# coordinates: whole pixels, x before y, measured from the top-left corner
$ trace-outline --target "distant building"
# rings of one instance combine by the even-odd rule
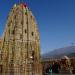
[[[2,71],[4,74],[5,75],[6,75],[7,72],[7,75],[41,75],[42,73],[41,65],[40,60],[40,41],[38,29],[36,21],[32,13],[28,8],[26,5],[27,4],[20,4],[16,5],[16,3],[13,8],[11,10],[8,17],[5,30],[3,38],[2,51]]]

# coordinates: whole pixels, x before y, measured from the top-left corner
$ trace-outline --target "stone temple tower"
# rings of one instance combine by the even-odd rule
[[[32,13],[26,5],[27,4],[23,4],[23,3],[21,4],[17,4],[17,5],[15,4],[11,10],[8,17],[5,30],[3,38],[2,53],[2,59],[3,69],[2,67],[3,71],[3,75],[41,75],[42,71],[41,73],[42,69],[41,71],[40,56],[40,42],[38,29],[36,21]]]

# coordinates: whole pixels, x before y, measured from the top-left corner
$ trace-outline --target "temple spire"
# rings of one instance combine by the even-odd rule
[[[3,60],[2,58],[3,64],[3,72],[6,73],[7,71],[8,75],[12,75],[11,74],[13,71],[13,75],[22,75],[20,74],[27,75],[41,75],[42,71],[41,69],[40,56],[40,47],[39,32],[38,30],[36,21],[31,11],[30,11],[25,3],[21,3],[19,4],[15,4],[12,10],[10,11],[6,26],[5,32],[4,34],[3,47],[2,51],[3,55]]]

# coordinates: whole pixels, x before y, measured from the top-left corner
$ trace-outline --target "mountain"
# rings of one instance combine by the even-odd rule
[[[47,53],[42,55],[42,57],[43,59],[48,58],[60,58],[66,55],[66,56],[70,57],[74,57],[75,55],[75,46],[69,46],[67,47],[56,49]]]

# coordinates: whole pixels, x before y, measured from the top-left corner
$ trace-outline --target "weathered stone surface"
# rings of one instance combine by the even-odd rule
[[[10,12],[9,15],[6,25],[6,29],[5,30],[3,39],[2,52],[3,53],[2,56],[3,71],[4,75],[36,75],[36,74],[40,75],[42,73],[40,61],[40,45],[39,34],[37,26],[37,24],[33,15],[32,14],[32,13],[25,4],[18,4],[20,5],[15,5]]]

